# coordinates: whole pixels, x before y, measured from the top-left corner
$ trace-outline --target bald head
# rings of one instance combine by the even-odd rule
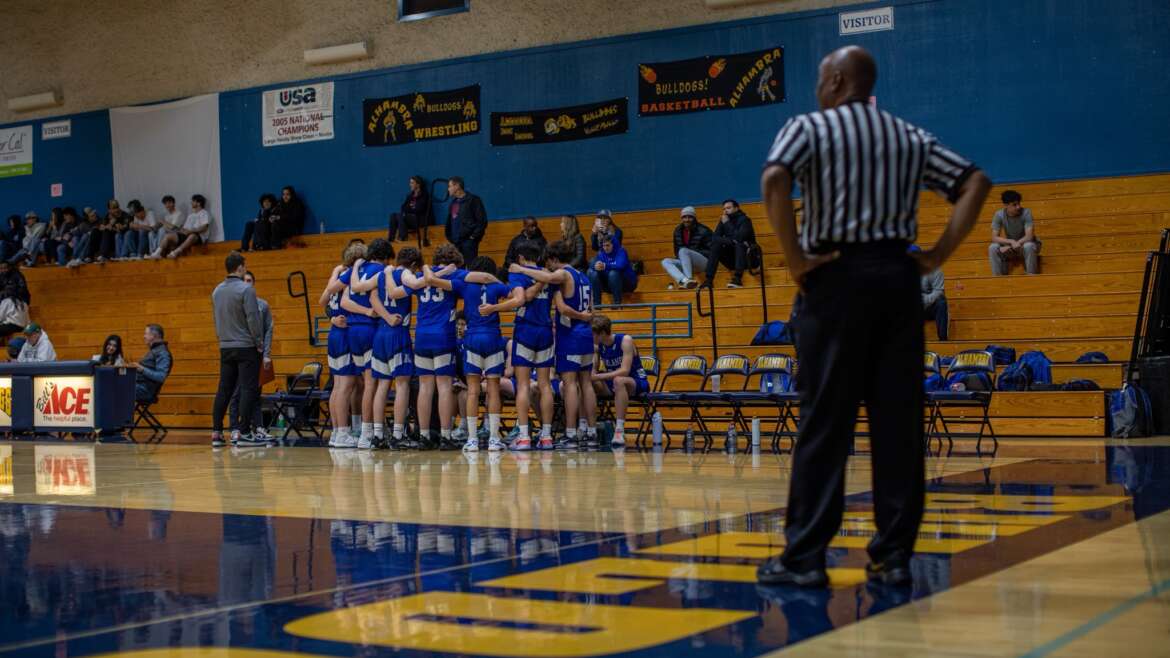
[[[863,48],[856,46],[847,46],[832,52],[823,59],[820,65],[816,92],[819,105],[823,109],[835,107],[844,103],[859,100],[865,101],[871,96],[877,76],[877,67],[872,55]]]

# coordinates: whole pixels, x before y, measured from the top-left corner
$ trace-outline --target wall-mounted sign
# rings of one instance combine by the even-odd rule
[[[13,463],[13,457],[12,446],[8,445],[0,445],[0,495],[13,495],[15,491],[14,486]]]
[[[71,137],[71,119],[59,120],[61,121],[47,122],[42,124],[42,140],[46,140],[59,139]]]
[[[94,414],[93,376],[47,376],[34,378],[33,390],[34,402],[34,426],[38,428],[89,428],[93,426]]]
[[[96,491],[95,450],[94,445],[68,445],[64,446],[36,445],[34,452],[36,488],[36,495],[60,495],[67,496],[94,495]]]
[[[393,97],[367,99],[363,100],[363,145],[368,146],[399,145],[428,140],[449,138],[475,134],[480,131],[480,85],[472,85],[461,88],[438,91],[419,91]]]
[[[9,128],[0,129],[0,178],[24,175],[31,175],[33,171],[33,125],[26,125]]]
[[[334,139],[334,109],[333,104],[334,82],[323,83],[273,90],[264,92],[262,106],[262,142],[264,147]]]
[[[892,5],[876,9],[854,12],[847,12],[839,14],[839,35],[845,35],[890,30],[894,30],[894,17]]]
[[[11,414],[12,412],[12,381],[11,377],[0,377],[0,429],[6,429],[11,428],[12,422]]]
[[[53,183],[50,187],[50,193],[51,197],[56,198],[63,196],[63,184],[59,183]]]
[[[621,134],[629,131],[628,102],[626,98],[618,98],[594,103],[568,107],[516,112],[492,112],[491,117],[491,143],[495,146],[550,143],[593,138]]]
[[[747,53],[716,55],[666,62],[638,64],[639,116],[652,116],[718,110],[742,109],[783,102],[785,98],[783,47],[777,47]]]

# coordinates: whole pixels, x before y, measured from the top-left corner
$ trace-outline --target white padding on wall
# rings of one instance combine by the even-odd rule
[[[221,189],[219,103],[217,94],[209,94],[172,102],[147,106],[111,108],[110,118],[115,196],[124,205],[132,199],[138,199],[158,217],[165,213],[160,199],[167,194],[174,196],[180,209],[186,214],[190,211],[190,197],[201,193],[207,200],[207,209],[212,216],[211,241],[223,241]]]

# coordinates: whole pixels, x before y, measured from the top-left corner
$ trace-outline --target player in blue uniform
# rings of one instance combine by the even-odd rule
[[[373,402],[376,389],[372,366],[374,336],[377,328],[377,316],[372,307],[371,294],[377,279],[393,255],[393,248],[389,241],[380,238],[372,241],[367,248],[367,260],[355,263],[354,267],[340,275],[339,280],[347,285],[341,301],[342,308],[350,312],[348,320],[348,339],[353,366],[362,376],[361,429],[357,444],[358,449],[372,449],[374,440],[374,425],[375,415]],[[384,418],[384,408],[381,414]]]
[[[516,450],[530,450],[532,446],[529,434],[530,384],[530,372],[535,369],[540,393],[540,416],[542,427],[539,448],[553,449],[551,434],[554,401],[551,383],[551,369],[554,363],[555,350],[550,308],[552,295],[545,285],[528,274],[543,271],[537,264],[542,255],[540,246],[527,240],[516,247],[517,262],[510,267],[509,286],[524,289],[525,304],[516,311],[512,356],[516,382],[516,398],[515,405],[519,434],[511,447]]]
[[[574,449],[578,447],[578,417],[596,418],[596,399],[590,378],[595,352],[591,328],[592,310],[590,285],[587,276],[568,265],[575,252],[574,246],[568,242],[558,241],[549,245],[546,251],[547,272],[526,270],[528,276],[547,285],[554,293],[553,303],[556,309],[555,336],[556,372],[560,379],[561,394],[565,408],[565,438],[557,444],[558,448]],[[596,427],[591,423],[589,436],[596,437]]]
[[[597,350],[596,364],[592,376],[598,396],[613,397],[615,410],[615,430],[611,445],[615,448],[625,447],[624,428],[629,399],[649,392],[649,382],[633,339],[630,335],[612,333],[612,322],[606,315],[594,314],[592,321],[592,331]],[[601,367],[605,368],[605,372],[600,372]]]
[[[365,256],[365,244],[352,242],[342,251],[342,264],[334,268],[329,281],[319,300],[331,321],[327,352],[330,370],[334,383],[329,400],[329,406],[333,430],[330,436],[329,446],[336,448],[350,448],[356,446],[356,439],[350,434],[350,403],[356,379],[348,344],[348,313],[341,308],[341,299],[346,286],[340,279],[342,273],[350,271],[356,261]]]
[[[466,413],[468,434],[463,450],[473,452],[479,450],[477,434],[479,397],[482,383],[485,379],[490,436],[488,448],[492,451],[502,450],[503,445],[499,435],[500,414],[502,405],[500,395],[500,379],[505,367],[505,341],[501,334],[499,312],[517,309],[523,302],[523,291],[518,288],[512,289],[494,279],[494,273],[498,271],[495,262],[490,257],[478,256],[470,265],[468,277],[434,281],[434,286],[455,292],[463,301],[463,315],[466,321],[466,333],[463,340],[463,369],[467,382]],[[492,283],[477,283],[473,281],[475,273],[492,277]]]
[[[375,412],[374,438],[380,443],[384,432],[382,420],[391,382],[395,387],[394,414],[391,447],[403,447],[405,426],[408,414],[410,383],[414,372],[412,344],[410,335],[412,306],[411,296],[403,284],[404,276],[409,275],[417,279],[422,274],[414,274],[422,267],[422,260],[417,248],[406,247],[397,254],[396,267],[386,269],[376,280],[376,292],[371,299],[373,308],[382,320],[375,334],[373,353],[373,371],[377,384],[373,405]]]

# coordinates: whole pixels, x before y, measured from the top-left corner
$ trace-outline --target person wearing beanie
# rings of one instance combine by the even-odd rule
[[[680,224],[675,228],[673,237],[675,258],[666,258],[661,262],[664,269],[674,282],[667,287],[672,290],[676,286],[689,289],[697,287],[698,282],[694,277],[694,271],[706,271],[709,256],[712,231],[697,220],[694,206],[686,206],[681,211]]]

